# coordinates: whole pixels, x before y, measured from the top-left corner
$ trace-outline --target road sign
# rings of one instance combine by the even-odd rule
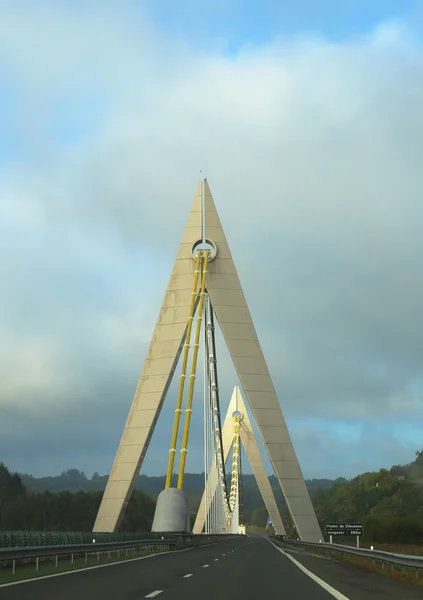
[[[273,518],[269,517],[267,519],[267,524],[272,524],[272,519]]]
[[[363,522],[344,522],[342,523],[325,523],[326,533],[327,536],[338,536],[342,535],[363,536]]]

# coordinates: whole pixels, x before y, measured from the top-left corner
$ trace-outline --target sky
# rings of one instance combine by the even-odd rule
[[[201,171],[208,179],[305,478],[343,477],[411,461],[423,444],[423,234],[423,179],[421,168],[423,137],[423,9],[420,1],[362,0],[340,2],[333,0],[263,1],[217,0],[212,4],[186,1],[0,0],[0,277],[0,459],[12,469],[41,476],[76,467],[88,475],[109,473],[133,396]],[[172,386],[141,472],[151,475],[165,474],[175,400]],[[197,387],[187,466],[190,472],[202,471],[202,378]],[[218,339],[222,405],[225,410],[237,379],[222,338]]]

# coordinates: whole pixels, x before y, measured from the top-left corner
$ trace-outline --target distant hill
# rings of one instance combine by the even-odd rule
[[[360,475],[350,480],[340,478],[336,480],[316,479],[306,481],[321,528],[329,521],[364,521],[364,541],[385,543],[423,544],[423,451],[419,451],[412,462],[405,465],[395,465],[390,468]],[[57,476],[38,478],[24,474],[10,473],[5,465],[0,462],[0,529],[23,529],[85,531],[91,530],[108,477],[95,473],[90,480],[78,469],[70,469]],[[138,479],[121,527],[122,531],[150,531],[157,496],[164,487],[165,478],[140,475]],[[261,528],[265,526],[267,514],[253,476],[245,474],[242,478],[244,513],[244,523]],[[204,474],[186,474],[184,487],[189,499],[193,520],[204,488]],[[275,477],[271,475],[270,482],[289,536],[295,536],[295,531],[280,489]]]
[[[349,481],[338,481],[329,489],[320,489],[313,495],[313,504],[320,523],[335,521],[363,521],[364,527],[365,539],[376,542],[422,544],[423,540],[423,451],[418,451],[415,456],[415,460],[405,465],[395,465],[390,468],[362,474]]]
[[[56,476],[37,478],[27,474],[20,474],[23,484],[29,489],[36,491],[44,491],[59,492],[67,490],[73,493],[80,491],[104,491],[107,483],[108,476],[95,473],[90,480],[83,472],[76,469],[69,469]],[[242,476],[244,509],[245,517],[248,519],[254,509],[264,505],[257,485],[253,475],[247,474]],[[189,499],[190,505],[194,511],[199,505],[204,488],[204,473],[196,474],[186,473],[184,481],[184,489]],[[155,500],[165,486],[165,476],[152,476],[140,475],[136,481],[135,489],[143,492]],[[336,481],[328,479],[313,479],[305,481],[312,497],[317,490],[330,489]],[[275,476],[270,476],[270,482],[279,506],[283,506],[285,502]],[[176,475],[173,481],[176,487]]]
[[[17,473],[11,473],[4,464],[0,462],[0,530],[77,531],[91,531],[102,497],[102,491],[77,492],[73,493],[67,490],[54,493],[49,491],[37,489],[36,486],[26,487]],[[142,492],[137,490],[132,495],[121,526],[121,531],[137,532],[150,531],[155,508],[155,501]]]

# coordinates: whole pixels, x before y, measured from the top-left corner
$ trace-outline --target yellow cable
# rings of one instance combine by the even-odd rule
[[[235,505],[237,497],[238,488],[239,468],[239,455],[240,433],[239,431],[240,427],[241,416],[238,414],[233,417],[234,423],[233,452],[232,468],[231,481],[231,489],[229,502],[231,512],[235,511]]]
[[[192,292],[190,310],[187,324],[187,328],[181,372],[174,421],[172,436],[171,447],[169,455],[168,465],[165,488],[168,489],[171,485],[175,455],[182,401],[186,376],[186,370],[189,352],[192,326],[194,315],[198,281],[200,269],[201,253],[200,249],[197,253],[196,267],[194,277],[194,282]]]
[[[203,269],[200,293],[200,297],[198,309],[197,324],[192,362],[192,366],[185,419],[185,423],[183,436],[179,470],[177,486],[178,489],[182,489],[183,484],[187,450],[189,430],[195,381],[195,377],[199,345],[204,300],[209,254],[209,250],[206,250],[203,265]]]

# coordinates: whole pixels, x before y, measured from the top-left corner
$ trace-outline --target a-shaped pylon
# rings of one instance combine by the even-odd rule
[[[232,446],[233,438],[233,415],[236,410],[243,414],[240,424],[240,438],[261,494],[277,535],[286,535],[285,530],[267,474],[249,417],[239,387],[235,386],[228,409],[222,430],[224,460],[226,461]],[[205,524],[205,516],[210,511],[211,502],[217,488],[218,482],[216,466],[216,460],[214,460],[209,473],[207,483],[209,494],[203,493],[193,530],[194,535],[201,533]]]
[[[255,422],[301,540],[318,542],[323,537],[267,366],[234,263],[207,181],[199,184],[182,238],[151,342],[93,529],[97,532],[112,532],[118,530],[144,459],[180,356],[184,345],[190,308],[196,263],[193,255],[203,239],[213,248],[207,275],[207,292]],[[267,219],[273,218],[269,212]]]

